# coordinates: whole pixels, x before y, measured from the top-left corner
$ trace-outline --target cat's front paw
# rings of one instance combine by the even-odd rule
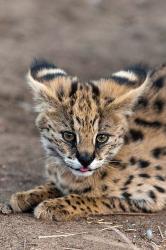
[[[57,199],[52,199],[41,202],[35,209],[34,212],[35,217],[38,219],[50,220],[61,221],[69,220],[71,217],[71,215],[69,211],[65,208],[64,204]]]
[[[1,203],[0,204],[0,213],[5,214],[7,215],[12,213],[13,211],[10,205],[9,204]]]
[[[30,193],[26,191],[24,192],[19,192],[12,195],[10,201],[10,205],[12,208],[14,212],[27,212],[33,209],[35,205],[39,204],[37,203],[38,197],[34,194]]]

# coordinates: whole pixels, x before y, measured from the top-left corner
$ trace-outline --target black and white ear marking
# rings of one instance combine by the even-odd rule
[[[65,76],[67,75],[65,71],[61,69],[56,67],[53,63],[50,63],[44,60],[34,60],[34,61],[31,66],[30,71],[31,75],[35,81],[36,80],[40,82],[47,81],[48,81],[60,76]]]
[[[67,73],[63,70],[59,68],[58,69],[55,65],[44,60],[34,60],[27,75],[27,81],[29,85],[34,91],[34,92],[38,92],[45,89],[46,83],[50,81],[59,77],[66,76],[67,76]]]
[[[123,70],[121,70],[112,74],[111,78],[119,84],[128,84],[132,85],[136,84],[141,83],[145,80],[147,75],[149,71],[149,70],[146,65],[138,64],[137,65],[133,65]]]

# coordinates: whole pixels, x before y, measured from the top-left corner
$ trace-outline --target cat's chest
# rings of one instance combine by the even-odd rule
[[[55,178],[56,180],[55,184],[57,188],[57,189],[61,191],[63,195],[69,195],[67,194],[71,193],[72,186],[70,182],[67,182],[69,181],[65,179],[67,178],[62,177],[64,176],[59,173],[58,172]]]
[[[67,195],[72,193],[76,194],[95,195],[102,195],[100,194],[101,190],[98,187],[100,186],[98,182],[94,181],[97,179],[93,178],[82,178],[82,179],[74,177],[71,173],[67,171],[67,172],[62,171],[62,169],[54,166],[54,167],[50,165],[46,166],[46,174],[49,179],[50,180],[55,183],[56,188],[64,195]]]

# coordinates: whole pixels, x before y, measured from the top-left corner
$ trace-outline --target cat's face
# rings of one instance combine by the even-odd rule
[[[139,90],[134,92],[126,86],[119,86],[112,80],[101,80],[97,82],[81,83],[75,78],[68,77],[64,71],[56,68],[51,64],[41,62],[33,66],[29,74],[30,84],[34,91],[36,100],[38,101],[37,109],[39,113],[36,123],[40,131],[43,144],[47,154],[55,158],[55,162],[60,160],[64,166],[70,170],[74,175],[81,176],[88,176],[94,173],[97,169],[101,168],[109,163],[117,153],[123,144],[125,135],[127,128],[126,114],[130,112],[131,107],[138,95]]]
[[[126,126],[126,120],[122,115],[113,113],[106,111],[107,107],[105,105],[101,105],[99,97],[93,96],[92,86],[89,84],[82,85],[78,83],[73,83],[78,85],[77,90],[74,95],[69,97],[65,96],[61,101],[57,107],[46,111],[40,114],[37,120],[37,125],[41,132],[43,144],[48,154],[57,157],[61,158],[74,174],[87,176],[92,174],[94,171],[108,163],[118,151],[122,145]]]

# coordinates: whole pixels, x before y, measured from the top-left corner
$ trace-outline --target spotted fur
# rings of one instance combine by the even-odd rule
[[[166,69],[164,65],[154,70],[150,70],[142,65],[136,65],[112,74],[109,78],[83,83],[75,77],[70,76],[64,71],[45,61],[36,61],[32,66],[28,74],[28,82],[33,91],[36,103],[36,109],[38,113],[36,124],[41,134],[41,139],[47,155],[46,173],[50,182],[42,186],[37,187],[31,190],[12,195],[10,203],[15,212],[25,212],[35,208],[34,213],[36,218],[55,220],[66,220],[77,217],[85,217],[92,214],[109,214],[123,212],[153,212],[161,210],[166,204],[166,99],[166,83],[165,79]]]

